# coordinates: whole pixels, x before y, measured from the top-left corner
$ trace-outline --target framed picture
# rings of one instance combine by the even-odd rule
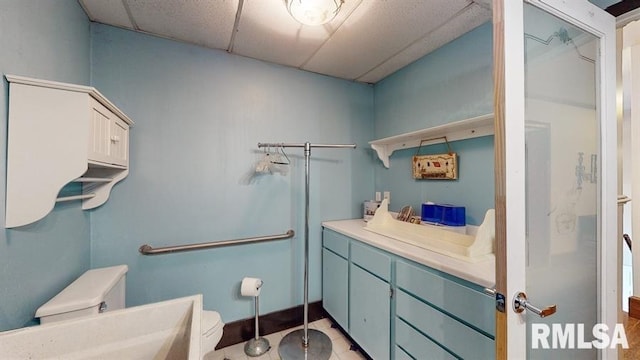
[[[454,180],[458,178],[457,159],[457,153],[448,153],[446,154],[422,155],[414,155],[412,161],[412,170],[414,179],[433,179]]]

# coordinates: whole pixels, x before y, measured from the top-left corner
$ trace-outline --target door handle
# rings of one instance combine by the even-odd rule
[[[555,304],[546,307],[542,309],[538,308],[530,303],[529,302],[525,293],[520,292],[514,297],[513,304],[513,308],[516,313],[522,313],[525,309],[530,311],[534,313],[542,318],[555,314],[557,307]]]

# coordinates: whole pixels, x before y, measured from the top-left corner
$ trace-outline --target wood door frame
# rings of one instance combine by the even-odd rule
[[[506,194],[505,187],[506,183],[505,168],[504,132],[505,128],[505,83],[504,12],[504,0],[493,0],[493,63],[494,103],[494,154],[495,220],[496,227],[495,234],[496,283],[495,288],[496,294],[506,294],[507,275],[499,276],[499,272],[506,268]],[[495,323],[496,359],[507,360],[507,342],[508,338],[507,325],[507,313],[495,309]]]

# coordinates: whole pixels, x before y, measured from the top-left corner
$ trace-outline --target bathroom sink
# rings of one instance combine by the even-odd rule
[[[9,331],[0,332],[0,347],[3,359],[184,359],[200,359],[202,295],[192,296],[113,311],[101,314]]]
[[[374,217],[368,221],[364,229],[375,233],[425,249],[470,262],[477,262],[489,259],[493,256],[495,235],[495,217],[493,209],[488,210],[482,223],[478,228],[477,234],[473,236],[445,230],[432,226],[423,226],[397,220],[388,212],[388,204],[386,198],[375,212]]]

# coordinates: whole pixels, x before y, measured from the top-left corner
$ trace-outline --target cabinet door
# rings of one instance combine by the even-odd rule
[[[390,359],[390,285],[386,282],[357,266],[352,263],[349,268],[351,277],[349,289],[350,302],[349,311],[349,334],[372,359]]]
[[[93,98],[90,99],[91,111],[89,131],[89,145],[88,160],[101,163],[117,165],[125,167],[128,165],[128,146],[129,126],[103,105]]]
[[[109,161],[114,164],[124,166],[128,166],[128,150],[129,126],[125,122],[115,116],[111,125],[110,144],[110,157]]]
[[[109,110],[93,98],[91,98],[90,101],[91,110],[89,130],[89,140],[88,159],[91,161],[95,161],[105,163],[111,163],[110,158],[110,142],[112,119],[114,116]]]
[[[322,291],[322,302],[324,308],[342,328],[348,331],[348,261],[329,250],[324,247],[323,252]]]

